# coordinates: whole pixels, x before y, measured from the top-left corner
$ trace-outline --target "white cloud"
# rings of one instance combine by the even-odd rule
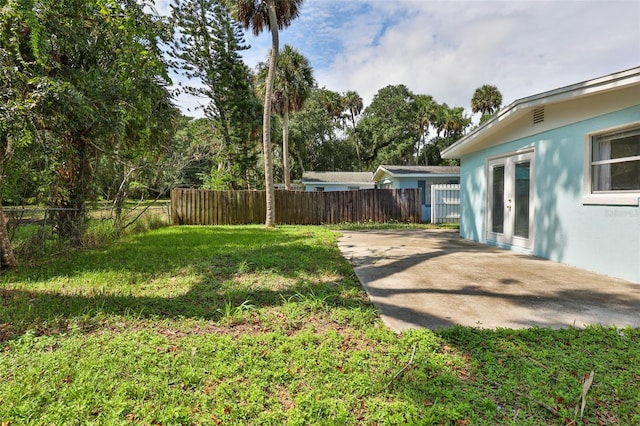
[[[174,2],[164,0],[155,0],[154,2],[153,0],[154,5],[153,7],[158,14],[161,15],[166,16],[170,15],[171,11],[169,4]]]
[[[503,94],[506,102],[565,85],[640,65],[640,2],[411,2],[407,1],[385,2],[372,1],[374,13],[380,13],[385,9],[404,5],[408,13],[399,17],[393,24],[388,26],[376,45],[370,45],[366,39],[353,38],[344,42],[345,51],[337,55],[333,63],[318,74],[328,87],[341,91],[353,88],[368,100],[384,85],[403,83],[416,92],[430,94],[439,101],[468,108],[474,89],[486,83],[495,84]],[[364,15],[348,25],[355,29],[368,19]]]
[[[309,58],[319,85],[340,92],[356,90],[368,104],[379,89],[390,84],[405,84],[414,92],[432,95],[437,101],[469,109],[470,99],[476,88],[484,84],[495,84],[502,93],[505,103],[548,90],[640,65],[640,1],[539,1],[535,0],[519,1],[329,0],[306,0],[302,7],[300,16],[291,26],[280,33],[281,44],[290,43]],[[256,38],[247,33],[247,40],[253,47],[242,55],[251,68],[267,57],[271,41],[268,33]],[[167,10],[166,1],[156,1],[158,11]]]

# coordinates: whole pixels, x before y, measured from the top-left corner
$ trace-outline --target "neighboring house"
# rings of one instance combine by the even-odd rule
[[[298,182],[291,182],[291,190],[294,191],[304,191],[305,189],[304,185],[302,183]],[[274,183],[274,188],[277,190],[286,190],[286,187],[284,183]]]
[[[422,191],[422,221],[425,222],[431,219],[431,186],[434,184],[459,184],[460,168],[456,166],[402,166],[380,165],[373,176],[377,188],[393,188],[397,189],[412,188],[420,188]]]
[[[640,283],[640,67],[517,100],[499,112],[488,122],[468,134],[442,152],[443,158],[459,158],[461,162],[461,237],[519,251],[635,282]]]
[[[309,171],[303,172],[302,181],[306,191],[341,191],[365,189],[374,189],[374,182],[372,181],[373,173],[369,172],[332,172],[324,171],[318,172]]]

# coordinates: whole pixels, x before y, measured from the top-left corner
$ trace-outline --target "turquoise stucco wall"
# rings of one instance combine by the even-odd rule
[[[530,147],[534,147],[534,245],[531,254],[618,278],[640,283],[640,206],[582,205],[582,185],[584,161],[584,134],[640,120],[640,105],[587,120],[476,152],[461,158],[461,225],[460,232],[462,237],[486,243],[486,204],[487,200],[486,159]]]

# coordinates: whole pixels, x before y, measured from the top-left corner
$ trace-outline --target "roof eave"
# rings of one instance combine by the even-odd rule
[[[315,184],[336,185],[366,185],[374,183],[369,181],[365,182],[360,181],[358,182],[344,181],[340,182],[334,181],[302,181],[303,184]]]
[[[375,173],[373,174],[372,179],[373,182],[377,182],[381,178],[384,173],[386,173],[393,177],[394,175],[382,166],[378,166]]]
[[[413,173],[411,174],[402,174],[394,175],[391,177],[400,179],[401,178],[417,178],[440,177],[456,177],[460,175],[460,173]]]
[[[337,185],[369,185],[375,183],[371,181],[308,181],[302,180],[301,183],[304,184],[319,184],[332,185],[330,184]]]
[[[532,109],[540,106],[564,101],[616,89],[622,86],[629,86],[640,83],[640,66],[628,70],[545,92],[517,100],[497,113],[494,117],[481,126],[475,129],[452,145],[441,152],[441,157],[447,159],[457,159],[485,137],[489,136],[503,126],[513,121]]]

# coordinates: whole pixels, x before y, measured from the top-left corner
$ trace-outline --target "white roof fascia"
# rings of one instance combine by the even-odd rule
[[[393,178],[401,179],[406,178],[428,178],[451,177],[456,177],[460,176],[460,173],[415,173],[411,174],[392,175]]]
[[[370,185],[374,183],[370,181],[302,181],[303,184],[312,184],[333,185]]]
[[[455,143],[441,152],[442,158],[450,159],[459,158],[461,151],[474,145],[477,140],[476,136],[487,137],[500,128],[520,117],[533,108],[554,103],[559,103],[568,100],[613,90],[640,83],[640,66],[628,70],[587,81],[541,93],[517,100],[497,113],[494,117],[483,125],[473,130]]]
[[[379,181],[383,173],[387,173],[391,178],[395,178],[399,179],[404,178],[413,178],[436,177],[456,177],[460,176],[460,173],[435,173],[431,172],[417,173],[409,173],[395,174],[382,166],[379,166],[377,170],[373,176],[373,181]]]
[[[372,181],[375,182],[379,181],[380,178],[378,176],[383,174],[386,173],[393,177],[394,175],[385,168],[382,166],[378,166],[377,170],[376,171],[373,175],[372,177]]]

